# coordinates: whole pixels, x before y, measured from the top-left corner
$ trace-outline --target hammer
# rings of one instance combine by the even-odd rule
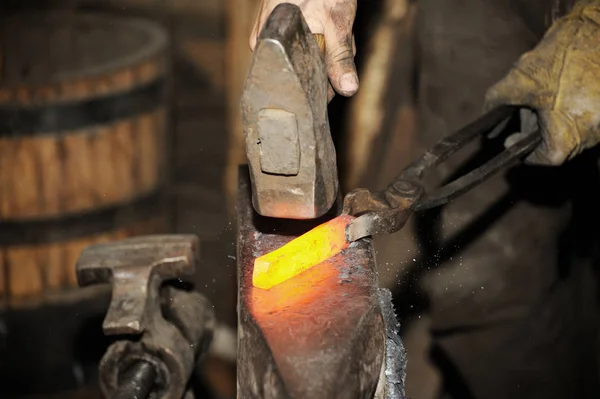
[[[285,3],[277,6],[267,20],[259,36],[246,79],[241,105],[243,126],[253,194],[252,199],[253,206],[259,214],[270,217],[292,219],[313,219],[321,216],[331,209],[336,199],[339,187],[335,149],[331,136],[327,113],[328,78],[323,55],[324,45],[323,35],[312,35],[297,5]]]
[[[211,304],[199,293],[185,291],[163,284],[171,280],[193,275],[198,258],[199,250],[198,237],[191,235],[155,235],[135,237],[116,242],[97,244],[85,248],[76,265],[79,286],[106,283],[113,283],[112,298],[103,326],[105,335],[125,337],[110,346],[100,362],[99,371],[101,388],[106,398],[142,398],[179,399],[186,395],[187,386],[198,355],[206,351],[211,340],[215,322],[214,310]]]

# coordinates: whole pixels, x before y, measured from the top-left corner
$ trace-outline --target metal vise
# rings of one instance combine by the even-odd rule
[[[193,397],[191,391],[187,391],[188,382],[199,354],[204,353],[211,341],[215,322],[214,310],[211,304],[199,293],[185,291],[163,284],[168,280],[177,279],[194,273],[199,251],[198,237],[190,235],[157,235],[131,238],[113,243],[99,244],[88,247],[83,251],[76,265],[79,286],[103,283],[112,283],[113,287],[111,302],[103,324],[104,334],[114,336],[125,336],[109,347],[99,365],[100,385],[106,398],[122,398],[180,399]]]
[[[328,78],[323,56],[298,7],[285,3],[277,6],[269,17],[259,37],[246,80],[242,101],[242,121],[251,176],[253,205],[257,212],[264,216],[291,219],[313,219],[321,216],[331,209],[336,199],[339,188],[335,148],[331,137],[327,112]]]

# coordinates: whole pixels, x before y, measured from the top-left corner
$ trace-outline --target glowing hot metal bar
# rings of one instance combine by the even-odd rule
[[[346,239],[345,228],[355,218],[347,215],[341,215],[313,229],[272,252],[257,258],[254,263],[253,278],[253,285],[258,288],[267,289],[290,279],[338,254],[348,247],[349,243]]]
[[[338,254],[267,290],[253,287],[254,259],[281,247],[323,222],[295,221],[266,218],[257,215],[252,206],[248,169],[241,168],[239,185],[237,258],[238,266],[238,398],[249,399],[307,399],[330,398],[361,399],[403,399],[404,351],[397,333],[397,323],[391,306],[389,292],[379,289],[371,239],[362,239],[352,244]]]

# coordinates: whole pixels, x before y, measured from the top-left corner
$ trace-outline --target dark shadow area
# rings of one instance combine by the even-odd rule
[[[430,351],[431,360],[435,363],[443,376],[443,380],[441,390],[445,394],[444,399],[476,399],[465,382],[460,372],[452,361],[439,346],[434,345]]]
[[[92,384],[97,382],[98,378],[98,366],[99,362],[109,345],[113,342],[114,338],[109,338],[103,334],[102,325],[104,318],[104,314],[99,314],[85,320],[79,331],[75,336],[73,345],[74,349],[74,356],[75,360],[82,368],[85,384]]]
[[[511,188],[493,203],[486,211],[456,234],[442,241],[441,207],[414,215],[416,223],[420,254],[402,277],[403,282],[394,294],[394,303],[404,331],[409,327],[415,316],[429,310],[428,298],[420,289],[418,283],[425,273],[444,267],[446,261],[461,254],[493,226],[501,221],[503,217],[516,204],[523,201],[542,207],[558,208],[569,202],[572,210],[572,216],[566,228],[561,233],[557,241],[559,261],[558,275],[561,280],[567,280],[574,271],[573,267],[578,266],[576,259],[592,259],[597,265],[600,252],[599,238],[597,228],[600,218],[598,203],[600,203],[600,175],[598,168],[600,149],[595,149],[586,152],[560,168],[549,168],[520,165],[509,169],[500,176],[509,182]],[[431,349],[431,359],[443,375],[443,389],[454,398],[468,398],[473,397],[458,370],[438,346]],[[489,151],[499,150],[493,146],[486,146],[475,154],[444,182],[452,181],[490,157]],[[439,332],[445,336],[463,332],[460,327],[455,330]]]
[[[11,311],[4,314],[3,319],[5,326],[5,350],[1,355],[2,363],[0,369],[0,397],[17,397],[23,394],[49,394],[78,388],[86,382],[95,380],[97,362],[106,348],[108,341],[102,337],[101,323],[108,305],[108,297],[102,294],[75,302],[25,310]]]
[[[367,51],[364,50],[367,46],[375,24],[378,20],[383,4],[383,0],[358,0],[358,9],[354,25],[354,34],[357,51],[355,62],[359,76],[361,76],[361,71],[368,56]],[[328,110],[331,131],[333,140],[336,148],[338,159],[338,167],[339,175],[342,176],[346,173],[343,167],[346,163],[344,159],[345,150],[348,144],[343,134],[347,129],[349,107],[351,99],[336,95],[329,105]]]
[[[511,184],[511,189],[501,197],[478,218],[455,235],[444,242],[440,240],[441,234],[440,217],[443,206],[414,215],[418,228],[417,233],[421,254],[403,279],[407,281],[416,281],[426,271],[440,267],[450,258],[458,255],[496,223],[519,201],[526,201],[543,207],[560,207],[566,202],[572,203],[573,215],[567,229],[562,233],[559,245],[562,256],[596,257],[599,251],[597,229],[594,228],[600,217],[597,204],[600,199],[600,186],[592,182],[600,182],[597,164],[600,151],[592,150],[560,168],[549,168],[526,166],[517,166],[506,172],[504,176]],[[489,157],[484,151],[479,151],[451,176],[445,182],[453,180]],[[414,297],[415,293],[408,293],[414,285],[403,285],[408,291],[398,291],[395,296],[398,310],[406,308],[405,296]],[[403,319],[425,309],[421,307],[416,307],[399,317]],[[561,261],[562,266],[570,262]],[[567,270],[561,270],[564,276]]]
[[[253,225],[255,226],[256,230],[266,234],[276,234],[286,236],[298,236],[337,216],[341,210],[341,199],[338,199],[331,209],[325,214],[317,219],[301,220],[284,219],[267,217],[260,215],[253,209],[251,211],[253,215]]]

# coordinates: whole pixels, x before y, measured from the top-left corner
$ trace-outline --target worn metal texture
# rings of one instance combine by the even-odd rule
[[[380,383],[383,394],[381,398],[388,399],[405,399],[405,390],[406,368],[407,360],[406,351],[400,336],[400,323],[398,322],[392,301],[392,293],[387,289],[381,288],[379,291],[379,298],[382,311],[386,326],[386,345],[385,366],[384,370],[385,378],[381,379]]]
[[[76,265],[78,282],[81,287],[94,284],[111,283],[113,287],[112,300],[103,324],[104,333],[109,335],[142,333],[146,328],[147,320],[145,316],[153,310],[160,286],[163,281],[192,275],[199,255],[199,244],[197,236],[187,235],[154,235],[134,237],[116,242],[106,243],[89,246],[83,251]]]
[[[238,398],[287,398],[302,399],[337,398],[344,399],[373,398],[382,382],[380,376],[385,379],[385,365],[387,330],[382,310],[371,240],[365,239],[354,243],[340,254],[269,290],[261,290],[252,286],[253,263],[255,258],[277,248],[323,221],[284,221],[261,217],[252,209],[250,185],[247,168],[240,167],[238,211],[238,279],[239,287],[238,310]]]
[[[77,264],[77,274],[80,285],[113,283],[112,299],[103,326],[105,334],[125,336],[110,346],[102,359],[99,367],[101,388],[106,397],[121,396],[142,392],[144,398],[161,399],[181,399],[187,390],[189,379],[198,356],[206,351],[211,340],[215,322],[213,306],[199,293],[185,291],[163,284],[169,280],[185,278],[194,272],[198,257],[198,237],[190,235],[138,236],[113,243],[93,245],[84,250]]]
[[[327,112],[327,100],[328,80],[324,58],[298,7],[288,3],[277,6],[267,20],[258,40],[247,76],[241,104],[243,128],[246,142],[246,151],[251,174],[254,209],[263,216],[293,219],[311,219],[319,217],[329,211],[335,202],[339,186],[335,150],[331,136]]]
[[[156,368],[150,363],[143,361],[139,361],[128,368],[122,377],[124,383],[120,385],[115,393],[113,394],[112,399],[146,398],[151,394],[154,382],[157,378]]]
[[[494,138],[500,135],[516,111],[516,107],[504,106],[492,110],[460,130],[445,137],[402,171],[384,191],[374,193],[366,189],[356,189],[349,193],[344,199],[344,213],[358,216],[346,229],[348,241],[354,241],[364,237],[379,234],[391,234],[401,229],[413,212],[428,209],[445,204],[475,187],[504,168],[513,164],[537,147],[541,142],[541,136],[537,130],[515,143],[485,163],[453,181],[428,193],[424,186],[424,179],[430,175],[432,170],[475,139],[487,134]]]

